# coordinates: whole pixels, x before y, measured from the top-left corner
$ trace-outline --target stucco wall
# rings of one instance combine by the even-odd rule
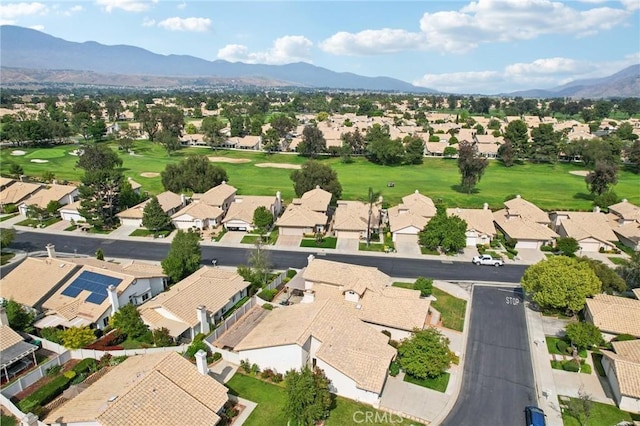
[[[330,390],[334,393],[354,400],[372,405],[377,407],[379,404],[379,395],[376,393],[368,391],[358,388],[355,381],[334,368],[320,359],[317,359],[317,367],[323,370],[327,378],[331,381]]]
[[[251,364],[255,363],[263,370],[269,368],[279,373],[283,374],[292,369],[298,369],[306,362],[307,354],[299,345],[288,345],[239,351],[239,360],[248,360]]]

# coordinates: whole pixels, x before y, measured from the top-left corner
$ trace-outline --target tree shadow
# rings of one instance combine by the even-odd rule
[[[459,193],[463,194],[472,195],[479,194],[481,191],[476,187],[475,187],[469,192],[463,188],[461,184],[456,184],[449,187],[453,190]]]

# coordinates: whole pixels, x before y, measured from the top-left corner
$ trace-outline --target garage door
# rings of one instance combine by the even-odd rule
[[[538,249],[539,247],[539,242],[535,240],[519,240],[516,245],[515,249]]]
[[[580,242],[580,246],[582,251],[589,252],[597,252],[599,251],[600,243],[596,242]]]
[[[124,219],[120,219],[122,227],[123,226],[140,227],[142,224],[142,220],[140,219],[128,219],[122,218]]]
[[[360,239],[360,232],[358,231],[336,231],[336,235],[338,239]]]
[[[299,228],[279,227],[279,235],[285,235],[302,236],[303,233],[301,229]]]

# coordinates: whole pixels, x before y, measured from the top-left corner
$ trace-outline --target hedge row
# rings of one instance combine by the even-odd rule
[[[67,371],[41,387],[33,393],[18,403],[18,407],[23,413],[33,412],[36,407],[44,405],[56,398],[59,395],[67,388],[71,381],[77,374],[73,371]]]
[[[84,359],[74,366],[72,370],[78,375],[83,373],[88,372],[95,368],[97,364],[96,360],[92,358],[87,358],[85,359]]]

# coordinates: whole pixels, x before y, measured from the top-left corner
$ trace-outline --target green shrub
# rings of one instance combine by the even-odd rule
[[[74,366],[72,370],[77,374],[81,374],[86,372],[95,370],[96,366],[97,366],[97,362],[95,359],[91,358],[87,358],[85,359],[84,359]]]
[[[205,339],[206,335],[203,333],[199,333],[194,337],[193,342],[197,341],[201,341]]]
[[[400,366],[397,361],[393,361],[390,365],[389,372],[390,375],[394,377],[398,375],[400,371]]]
[[[273,310],[273,305],[269,303],[266,303],[262,305],[262,308],[266,310]]]
[[[60,330],[54,327],[46,327],[40,330],[40,336],[45,339],[58,344],[62,344],[62,340],[61,331],[63,330]]]
[[[277,294],[278,290],[274,289],[263,289],[258,295],[260,298],[268,302],[272,301],[276,294]]]
[[[259,366],[255,363],[251,365],[251,369],[250,370],[252,374],[257,375],[260,371],[260,370]]]
[[[18,211],[18,206],[14,204],[7,204],[3,206],[3,209],[4,213],[8,214],[15,213]]]
[[[72,379],[76,377],[76,372],[72,370],[71,370],[64,373],[62,374],[66,377],[71,380]]]
[[[562,340],[558,340],[556,344],[556,346],[557,350],[561,353],[566,353],[568,348],[569,348],[569,344],[566,341]]]
[[[213,361],[216,361],[221,359],[222,358],[222,354],[219,352],[215,352],[212,357],[213,357]]]
[[[431,279],[426,278],[422,277],[418,277],[415,282],[414,285],[414,289],[420,291],[422,297],[427,297],[431,295],[432,294],[433,280]]]
[[[279,383],[283,381],[284,379],[283,375],[280,373],[275,373],[271,379],[273,383]]]
[[[627,341],[636,340],[636,337],[632,335],[628,334],[621,334],[612,339],[614,341]]]
[[[293,270],[294,269],[289,269],[287,272],[287,278],[291,279],[292,278],[297,274],[297,271]]]
[[[202,340],[194,340],[188,348],[186,352],[187,357],[192,358],[194,358],[196,353],[200,350],[202,350],[206,352],[208,352],[208,347],[206,343]]]
[[[570,361],[565,361],[563,365],[563,369],[566,371],[573,372],[579,372],[580,370],[580,364],[572,360],[568,360]]]
[[[553,369],[562,369],[563,367],[563,363],[560,361],[555,360],[551,360],[551,365]]]
[[[118,365],[123,362],[128,358],[125,354],[121,356],[112,357],[109,361],[110,366],[114,366]]]
[[[248,360],[241,360],[240,364],[240,368],[246,373],[249,373],[251,370],[251,365]]]
[[[62,366],[60,365],[54,365],[46,370],[46,376],[51,377],[53,377],[59,374],[62,368]]]
[[[544,252],[552,252],[556,249],[553,246],[549,245],[545,245],[541,246],[540,250]]]
[[[74,371],[70,371],[55,378],[38,389],[33,393],[18,403],[18,407],[23,413],[33,412],[35,407],[44,405],[56,398],[59,395],[67,388],[71,380],[75,375]],[[72,377],[68,377],[66,373],[72,373]]]

